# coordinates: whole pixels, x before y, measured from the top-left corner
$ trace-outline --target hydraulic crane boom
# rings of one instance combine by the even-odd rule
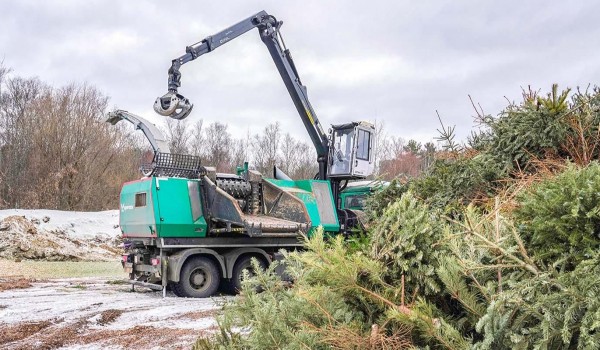
[[[346,200],[358,198],[355,193],[342,199],[339,194],[350,180],[363,179],[372,174],[374,167],[374,124],[363,121],[332,125],[329,134],[325,133],[308,99],[306,87],[302,83],[289,51],[285,46],[280,33],[282,22],[262,11],[216,34],[186,48],[186,54],[173,60],[168,73],[168,93],[155,100],[154,110],[161,115],[176,119],[185,119],[194,107],[189,100],[178,93],[181,83],[181,66],[256,28],[278,70],[317,151],[319,168],[318,180],[294,180],[278,173],[275,166],[273,179],[249,169],[247,163],[234,174],[222,174],[202,163],[201,157],[187,154],[171,153],[165,138],[158,129],[142,118],[121,110],[110,114],[108,121],[114,124],[122,120],[129,121],[144,132],[155,151],[151,161],[143,163],[140,169],[144,176],[141,180],[124,184],[120,196],[120,227],[127,244],[122,264],[129,277],[129,283],[163,291],[163,297],[169,284],[177,296],[203,297],[212,296],[225,281],[230,291],[240,290],[244,272],[257,266],[250,261],[256,259],[262,268],[283,257],[279,249],[296,250],[303,246],[298,236],[305,234],[309,237],[320,227],[327,236],[335,234],[349,235],[362,226],[360,213]]]
[[[194,45],[186,47],[186,54],[173,60],[169,70],[168,87],[168,93],[155,101],[154,108],[157,113],[177,119],[183,119],[187,117],[194,106],[188,100],[178,93],[178,89],[181,85],[181,74],[179,70],[181,66],[209,52],[251,30],[257,28],[259,32],[261,39],[266,46],[281,76],[317,152],[319,168],[318,178],[323,180],[328,179],[328,156],[330,148],[329,140],[322,127],[308,99],[306,87],[302,84],[289,50],[285,46],[279,30],[283,22],[262,11],[214,35],[206,38]]]

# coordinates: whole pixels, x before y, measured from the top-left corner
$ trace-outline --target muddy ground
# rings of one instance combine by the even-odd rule
[[[216,331],[216,315],[224,298],[204,299],[177,298],[170,293],[163,300],[162,293],[136,287],[137,292],[131,292],[130,285],[117,283],[126,277],[120,262],[121,246],[118,211],[94,212],[64,212],[48,210],[31,210],[11,209],[0,211],[0,349],[190,349],[197,338]]]
[[[196,299],[178,298],[169,293],[163,300],[162,293],[136,287],[137,291],[132,292],[129,285],[119,284],[118,280],[95,277],[60,279],[35,280],[17,276],[0,277],[0,307],[0,348],[5,349],[177,349],[190,349],[197,338],[215,331],[216,327],[215,317],[225,299],[221,297],[209,299]]]

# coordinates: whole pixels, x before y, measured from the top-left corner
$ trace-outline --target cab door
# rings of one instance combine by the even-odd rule
[[[353,164],[352,175],[360,177],[365,177],[370,175],[374,172],[373,151],[373,134],[371,130],[358,126],[355,130],[355,145],[353,155]]]

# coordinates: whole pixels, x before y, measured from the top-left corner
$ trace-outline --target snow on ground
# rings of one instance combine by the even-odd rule
[[[121,252],[120,230],[118,224],[119,214],[118,210],[97,212],[74,212],[50,210],[37,210],[9,209],[0,211],[0,258],[15,260],[23,259],[57,261],[108,261],[117,259]]]
[[[31,221],[39,222],[38,228],[43,230],[50,231],[57,230],[65,233],[72,238],[85,239],[93,239],[99,236],[105,236],[111,238],[117,237],[121,232],[118,226],[119,222],[119,210],[114,210],[95,212],[86,212],[64,211],[40,209],[9,209],[5,210],[0,210],[0,220],[12,215],[22,216]]]
[[[66,212],[50,210],[30,210],[13,209],[0,211],[0,257],[5,265],[14,267],[4,273],[0,283],[6,283],[0,294],[0,349],[85,349],[89,350],[110,349],[118,350],[135,348],[146,349],[190,349],[198,337],[212,334],[217,328],[215,317],[226,298],[204,299],[177,298],[169,292],[164,299],[161,293],[138,287],[131,293],[131,286],[101,277],[40,280],[34,273],[33,280],[25,279],[14,266],[33,264],[49,265],[60,274],[62,264],[81,264],[81,270],[86,270],[89,264],[106,264],[118,261],[122,246],[118,221],[119,211],[89,212]],[[9,278],[16,278],[24,283],[11,283]]]
[[[190,348],[197,337],[215,332],[216,327],[215,316],[226,297],[200,299],[178,298],[169,293],[163,298],[161,292],[150,292],[143,288],[135,288],[140,291],[132,292],[130,286],[98,279],[79,278],[77,279],[62,279],[39,283],[33,283],[33,287],[25,289],[16,289],[0,292],[0,347],[8,349],[35,348],[39,346],[46,348],[79,349],[170,348]]]

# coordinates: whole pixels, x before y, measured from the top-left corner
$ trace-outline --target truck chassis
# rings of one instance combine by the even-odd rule
[[[301,249],[302,243],[295,237],[276,237],[186,238],[158,238],[138,239],[130,242],[122,261],[124,269],[129,275],[128,283],[157,290],[161,290],[165,293],[168,286],[177,296],[188,297],[207,297],[215,293],[220,289],[227,293],[234,293],[239,291],[245,270],[251,275],[253,274],[251,259],[255,258],[261,268],[265,268],[275,261],[283,260],[282,249],[288,251]]]

